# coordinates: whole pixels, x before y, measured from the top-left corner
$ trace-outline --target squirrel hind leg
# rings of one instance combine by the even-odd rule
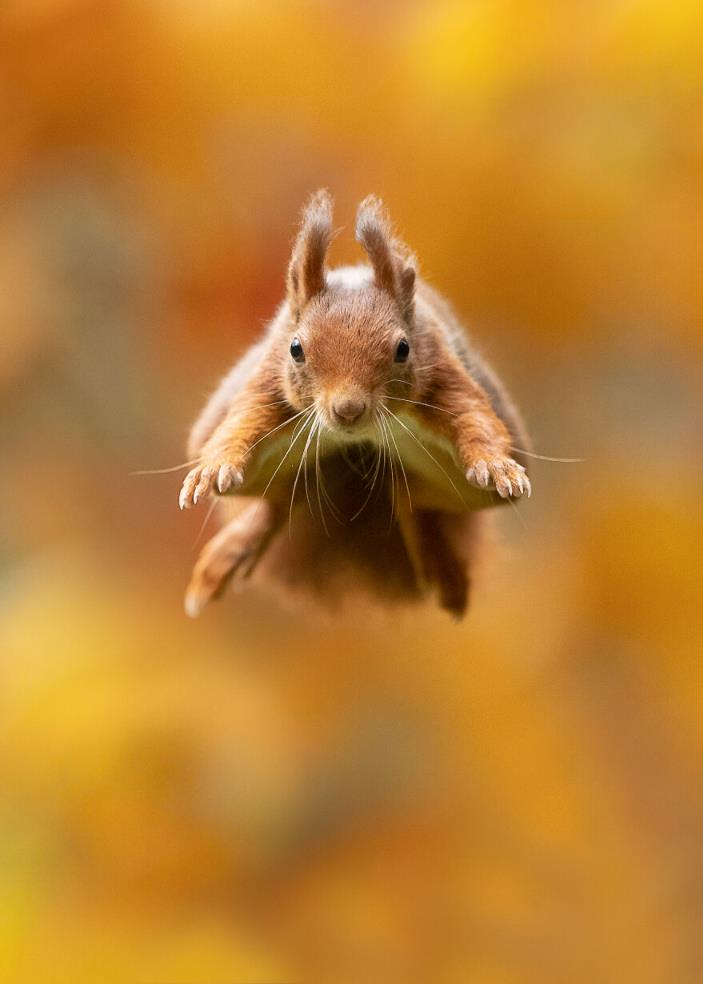
[[[232,581],[243,582],[252,574],[280,523],[277,512],[270,502],[262,499],[253,503],[225,525],[203,548],[194,567],[184,600],[186,615],[196,618],[210,601],[219,598]]]
[[[462,523],[462,540],[467,539],[465,525],[472,525],[476,518],[472,515],[460,518],[436,512],[425,511],[419,515],[420,539],[426,580],[436,587],[440,607],[447,612],[457,621],[463,618],[468,608],[470,593],[469,552],[470,544],[460,544],[453,528],[458,523]]]

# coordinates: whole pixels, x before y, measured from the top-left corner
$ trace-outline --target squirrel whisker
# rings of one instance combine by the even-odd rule
[[[173,473],[183,469],[192,467],[196,465],[200,462],[201,458],[197,457],[183,463],[165,468],[136,470],[129,473],[130,477],[136,476],[157,475]],[[278,405],[283,405],[289,401],[283,399],[269,403],[247,408],[251,410],[259,410]],[[299,413],[289,418],[281,424],[271,430],[256,442],[262,441],[287,423],[293,420],[305,411]],[[257,445],[253,444],[252,450]]]
[[[308,428],[308,435],[302,451],[292,488],[289,511],[289,538],[292,534],[292,518],[295,496],[302,466],[307,460],[307,455],[318,418],[316,412],[307,418],[303,426],[302,431]]]
[[[133,471],[129,473],[130,477],[135,476],[152,475],[169,474],[181,470],[185,468],[189,468],[195,465],[199,462],[200,458],[196,458],[181,464],[161,469],[141,470]]]
[[[274,433],[282,428],[287,424],[297,419],[310,410],[312,407],[307,407],[288,418],[278,425],[270,430],[255,442],[251,447],[250,452],[259,444]]]
[[[320,438],[322,431],[322,425],[317,430],[315,459],[316,467],[316,473],[317,495],[321,519],[326,535],[330,535],[326,522],[323,509],[322,500],[327,504],[334,519],[341,524],[342,522],[339,515],[339,511],[327,492],[324,482],[324,477],[320,463]]]
[[[268,408],[270,407],[282,405],[288,403],[288,399],[282,399],[263,404],[253,405],[247,403],[246,408],[249,411],[256,411]]]
[[[319,511],[321,520],[326,536],[330,536],[323,510],[320,486],[320,443],[321,427],[318,427],[316,437],[315,465],[316,487],[316,491]]]
[[[380,471],[381,457],[379,448],[377,446],[375,461],[368,470],[362,477],[365,482],[369,476],[373,472],[370,488],[361,506],[350,518],[350,523],[354,521],[364,510],[371,499],[374,492]],[[379,434],[379,417],[377,411],[374,414],[374,423]]]
[[[389,423],[388,428],[389,434],[392,440],[398,456],[398,461],[402,472],[407,493],[408,496],[410,512],[413,512],[412,501],[406,471],[403,463],[401,454],[392,429],[392,425]]]
[[[535,459],[556,463],[584,463],[588,460],[584,458],[568,458],[547,456],[528,451],[524,449],[513,446],[511,446],[511,450]]]
[[[386,395],[384,398],[409,403],[414,405],[427,407],[438,411],[446,413],[452,416],[457,416],[457,414],[447,409],[435,405],[420,401]]]
[[[195,547],[200,542],[217,503],[217,499],[213,498],[210,504],[193,545]]]
[[[304,469],[304,481],[306,498],[311,516],[314,516],[314,512],[310,496],[308,481],[307,462],[307,448],[306,451]],[[311,432],[310,438],[311,442],[316,433],[319,429],[321,425],[321,418],[318,411],[315,416]]]
[[[304,420],[302,429],[299,424],[297,424],[288,447],[270,478],[262,494],[262,499],[265,499],[267,492],[279,471],[285,462],[298,439],[303,432],[307,420]],[[311,415],[315,413],[315,409],[312,405],[295,416],[301,416],[305,414]],[[289,418],[289,421],[295,418]]]
[[[382,437],[384,444],[384,463],[385,461],[385,453],[387,448],[387,458],[390,472],[391,492],[391,506],[389,530],[392,525],[395,514],[395,478],[394,469],[390,446],[388,439],[386,421],[382,417],[381,424]],[[385,467],[384,469],[384,477],[385,475]]]
[[[403,422],[395,413],[385,406],[382,408],[395,419],[418,445],[428,456],[435,464],[447,479],[463,504],[464,500],[456,485],[443,467],[416,436]]]

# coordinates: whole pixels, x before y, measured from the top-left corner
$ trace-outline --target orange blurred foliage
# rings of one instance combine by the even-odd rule
[[[448,0],[225,3],[203,0],[6,0],[0,13],[0,283],[3,498],[0,598],[0,857],[0,977],[9,982],[120,982],[389,981],[488,984],[700,982],[703,693],[702,522],[692,494],[701,484],[703,309],[703,7],[691,1]],[[275,310],[300,202],[320,184],[333,189],[341,222],[368,191],[383,195],[430,279],[452,298],[515,391],[542,454],[585,457],[584,464],[534,463],[534,497],[526,509],[501,515],[469,618],[459,627],[431,611],[381,612],[352,603],[333,620],[253,593],[227,600],[193,624],[180,611],[201,518],[177,513],[178,476],[132,477],[130,471],[180,462],[185,431],[207,391]],[[353,258],[347,236],[334,259]]]

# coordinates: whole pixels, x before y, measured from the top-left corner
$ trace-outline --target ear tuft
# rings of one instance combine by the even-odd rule
[[[373,196],[369,196],[360,203],[357,213],[356,238],[368,254],[374,273],[376,285],[391,294],[397,302],[405,319],[411,320],[413,313],[414,290],[416,273],[414,259],[403,243],[395,238],[389,217],[380,200]]]
[[[326,189],[319,189],[308,201],[302,211],[300,228],[295,241],[289,266],[287,282],[289,302],[296,318],[311,298],[323,291],[325,287],[325,261],[332,234],[332,218],[333,204],[332,197]]]
[[[360,203],[357,213],[356,230],[356,237],[367,253],[373,268],[377,286],[388,291],[395,296],[396,292],[396,272],[393,260],[392,243],[393,238],[390,223],[381,202],[373,196],[369,196]]]
[[[414,312],[414,296],[416,277],[416,270],[410,259],[404,260],[408,265],[401,268],[399,279],[399,303],[404,317],[409,321],[411,320]]]

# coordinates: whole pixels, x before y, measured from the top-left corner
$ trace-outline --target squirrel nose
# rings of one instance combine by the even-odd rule
[[[334,416],[339,422],[348,425],[355,423],[362,415],[366,409],[366,403],[364,399],[360,397],[342,397],[335,401],[332,408]]]

